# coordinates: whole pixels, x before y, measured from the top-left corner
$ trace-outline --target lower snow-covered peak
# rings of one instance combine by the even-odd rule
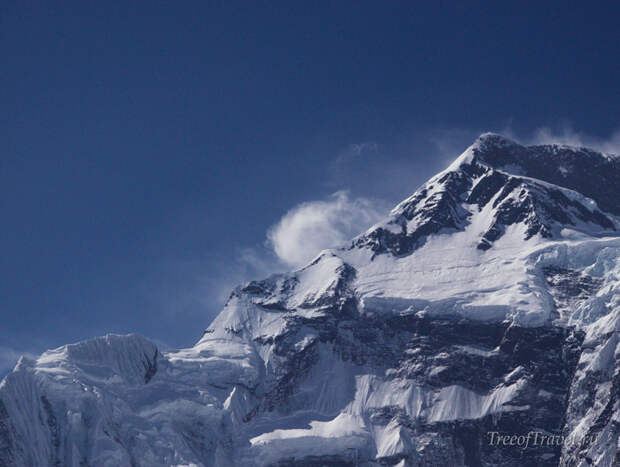
[[[344,297],[346,293],[345,287],[348,280],[355,272],[332,251],[326,250],[305,267],[292,273],[276,275],[261,281],[252,281],[233,292],[233,297],[240,292],[248,293],[252,298],[253,303],[269,309],[282,310],[293,308],[300,308],[316,310],[334,306],[334,301]]]
[[[89,339],[78,343],[66,345],[46,352],[33,362],[37,371],[53,375],[73,377],[79,373],[85,377],[100,380],[105,380],[114,376],[120,382],[134,384],[145,384],[152,378],[157,370],[158,349],[151,341],[137,334],[121,335],[109,334],[105,336]]]
[[[225,305],[223,311],[205,332],[201,342],[221,338],[237,337],[252,338],[263,336],[273,337],[285,332],[291,311],[295,311],[295,316],[307,319],[325,316],[325,314],[348,314],[351,310],[354,293],[350,286],[356,275],[355,269],[338,255],[338,251],[326,250],[307,266],[296,271],[284,274],[277,274],[260,281],[252,281],[235,289]]]

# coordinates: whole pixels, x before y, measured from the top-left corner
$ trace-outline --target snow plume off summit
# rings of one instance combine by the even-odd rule
[[[434,176],[372,228],[334,249],[325,250],[301,269],[237,286],[221,312],[192,348],[163,351],[139,335],[110,335],[50,350],[36,359],[23,358],[0,385],[0,466],[164,466],[177,465],[222,466],[394,465],[403,466],[620,466],[620,204],[620,159],[584,148],[554,145],[524,146],[495,134],[483,134],[443,172]],[[490,442],[489,432],[499,439],[533,433],[589,442],[527,444]]]

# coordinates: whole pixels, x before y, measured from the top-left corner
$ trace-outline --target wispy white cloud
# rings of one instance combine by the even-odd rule
[[[346,191],[338,191],[326,200],[311,201],[303,203],[289,210],[268,232],[268,242],[281,262],[293,267],[300,267],[309,261],[320,251],[327,248],[338,246],[347,240],[360,233],[385,216],[384,202],[360,197],[352,199]]]

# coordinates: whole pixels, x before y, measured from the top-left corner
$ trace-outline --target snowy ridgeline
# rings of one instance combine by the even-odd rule
[[[234,465],[487,465],[586,465],[609,466],[620,462],[620,298],[619,181],[618,159],[582,149],[555,146],[523,147],[496,135],[483,135],[456,161],[397,206],[384,221],[340,248],[323,252],[304,269],[239,286],[194,348],[162,352],[140,335],[110,335],[48,351],[36,360],[22,359],[0,385],[0,465],[91,465],[95,466]],[[561,435],[575,442],[538,444],[527,447],[494,444],[489,434],[526,435],[531,431],[546,436]]]

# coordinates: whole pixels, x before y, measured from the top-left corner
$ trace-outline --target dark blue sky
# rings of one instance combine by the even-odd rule
[[[620,102],[618,7],[606,2],[295,2],[62,2],[4,2],[0,11],[1,80],[0,173],[0,317],[0,350],[35,351],[107,332],[138,332],[174,345],[192,345],[218,310],[222,293],[236,281],[269,270],[272,259],[264,242],[267,231],[286,211],[304,201],[324,199],[337,190],[350,189],[351,195],[394,202],[407,195],[481,131],[510,129],[516,135],[531,135],[544,126],[557,129],[568,125],[593,140],[605,140],[618,129]]]

